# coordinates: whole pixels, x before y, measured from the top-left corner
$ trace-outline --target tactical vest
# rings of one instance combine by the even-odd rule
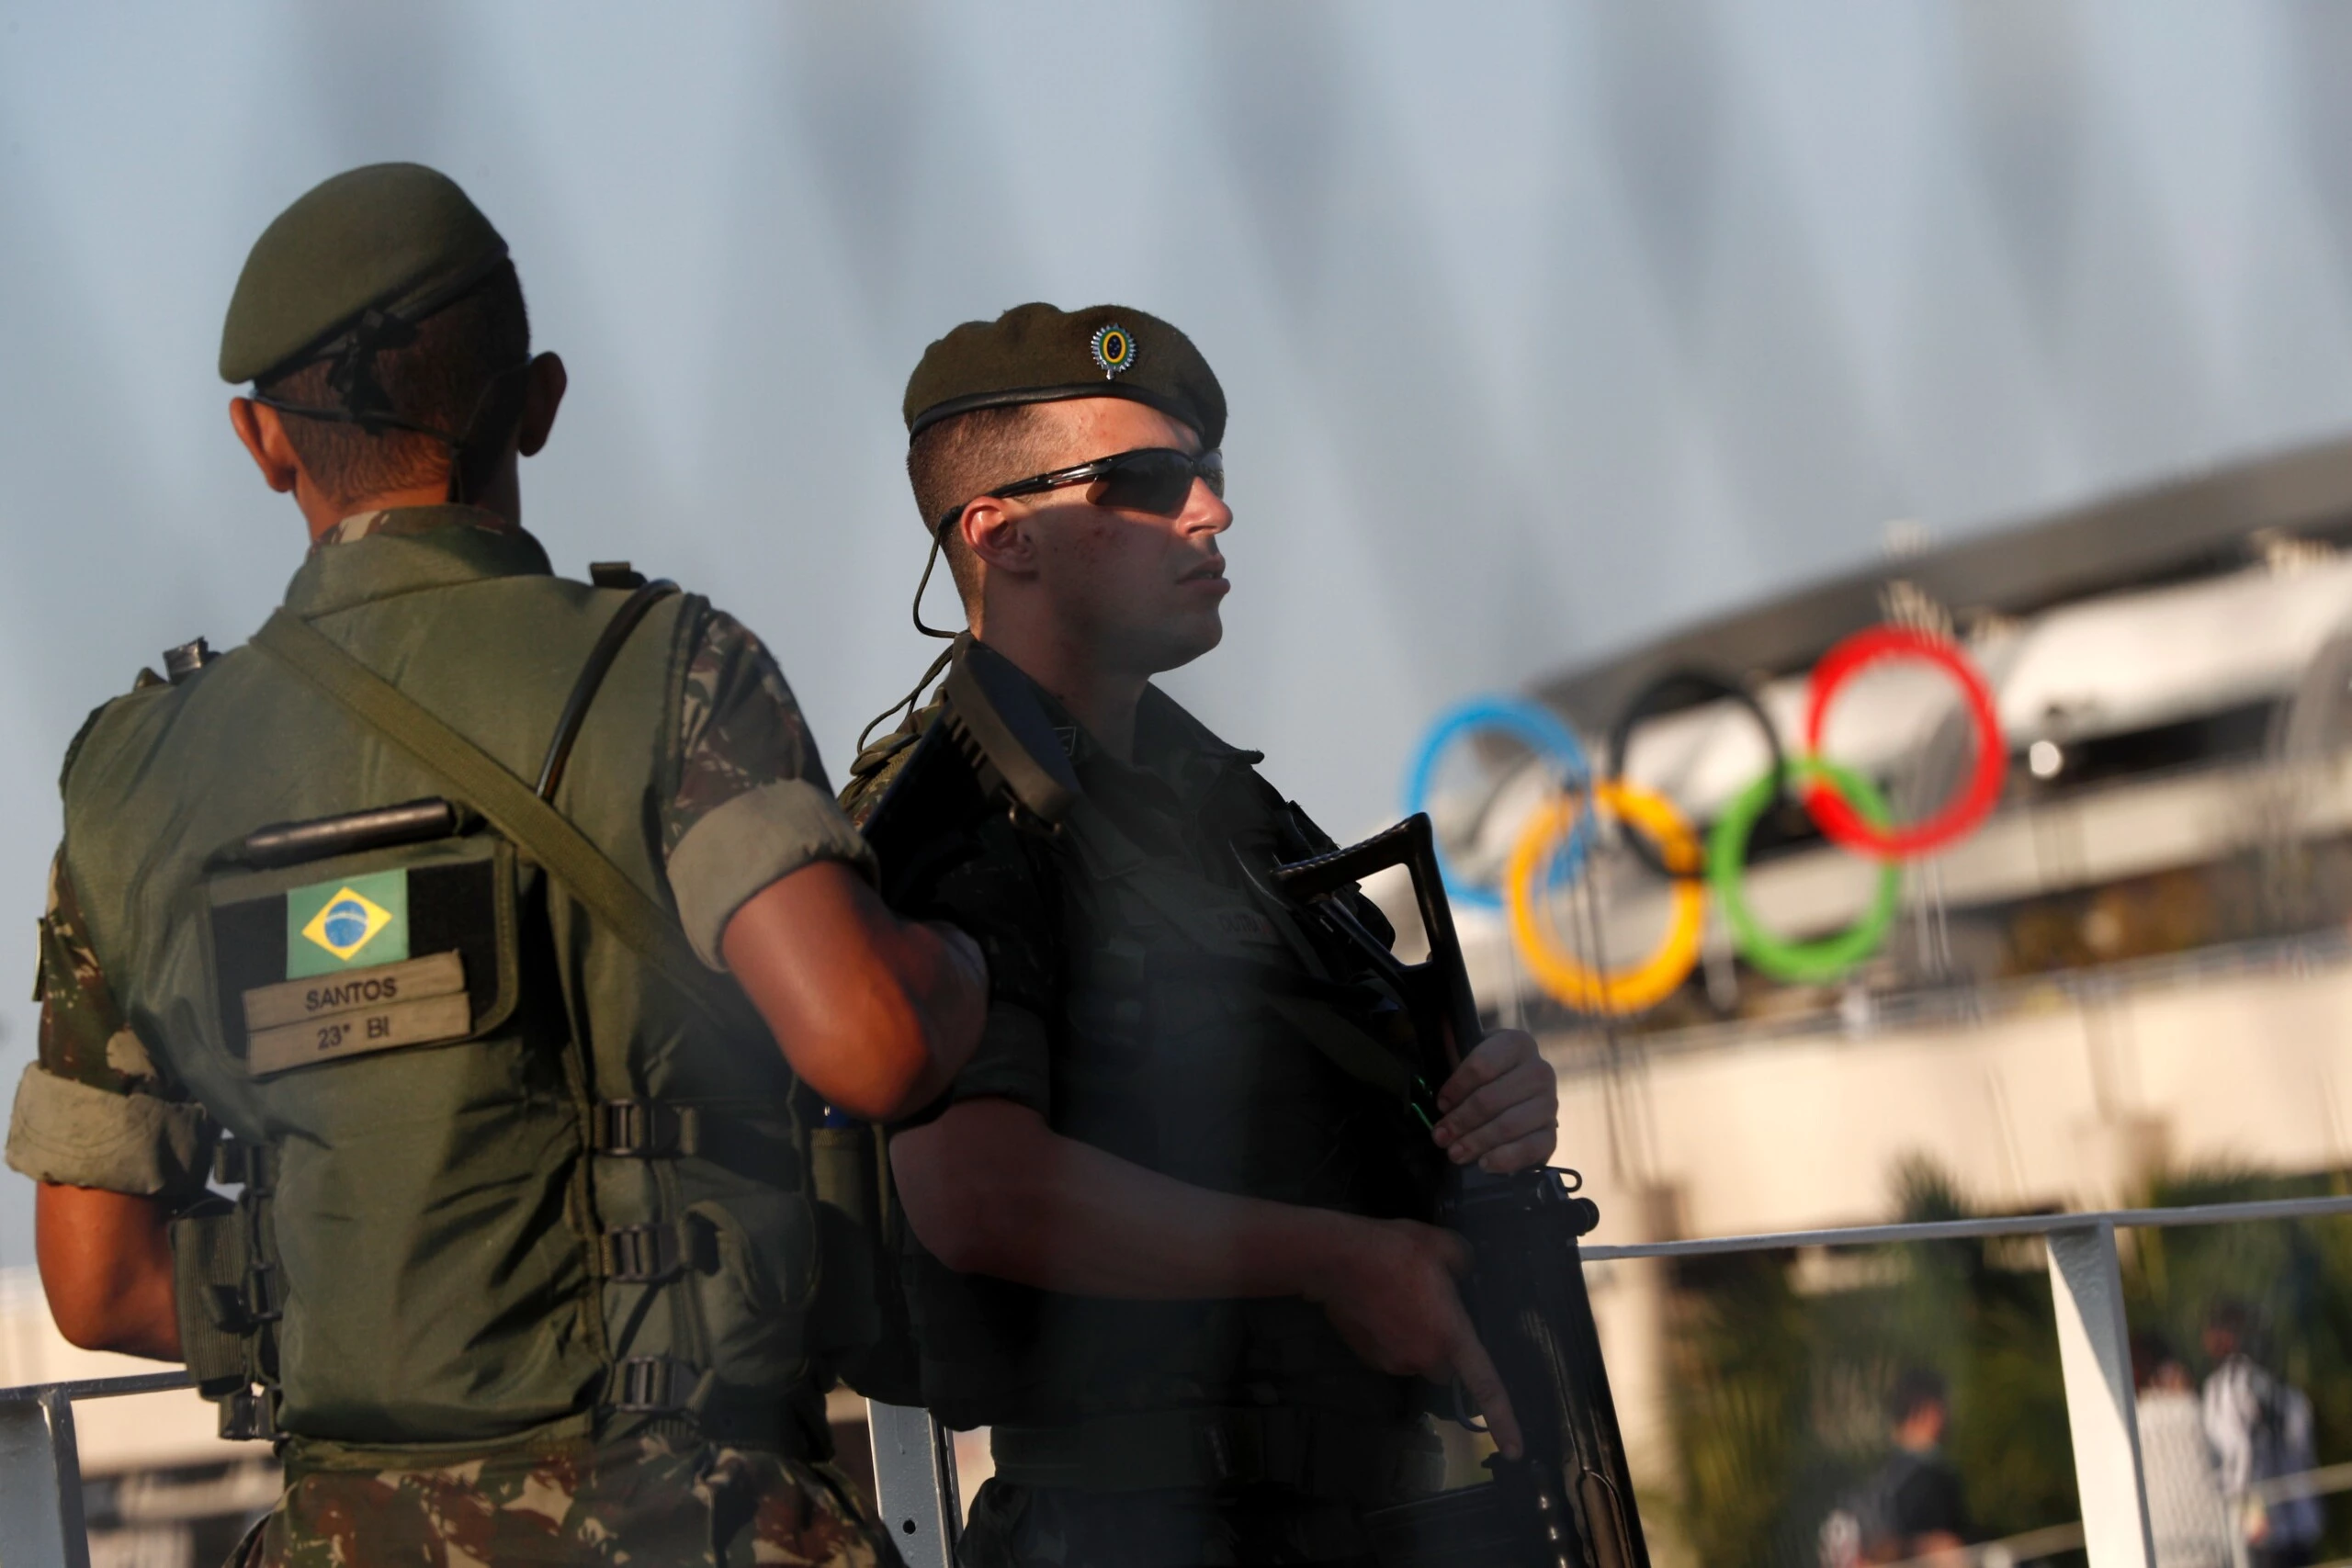
[[[249,646],[101,708],[66,764],[66,858],[99,957],[129,1023],[230,1136],[215,1176],[243,1187],[233,1207],[213,1199],[174,1225],[183,1339],[192,1370],[215,1397],[260,1401],[265,1427],[332,1446],[465,1445],[688,1422],[711,1437],[793,1450],[823,1441],[808,1373],[818,1256],[807,1174],[810,1107],[768,1032],[730,981],[690,996],[470,809],[450,783],[267,651]],[[533,777],[575,680],[626,593],[554,578],[529,536],[456,525],[413,536],[377,536],[316,551],[292,582],[287,607],[523,780]],[[671,908],[650,825],[673,778],[681,671],[698,604],[673,593],[624,642],[583,721],[553,804],[638,889]],[[438,795],[457,803],[456,831],[419,840],[260,867],[240,847],[258,829]]]
[[[1373,1215],[1429,1218],[1434,1203],[1439,1157],[1408,1105],[1414,1046],[1393,1004],[1355,972],[1337,942],[1304,922],[1249,874],[1330,846],[1238,761],[1200,807],[1193,827],[1231,873],[1211,875],[1181,847],[1148,850],[1092,800],[1081,799],[1053,842],[1069,980],[1053,1066],[1051,1122],[1057,1132],[1202,1188]],[[1303,1300],[1134,1302],[1063,1295],[947,1269],[910,1236],[903,1258],[927,1403],[951,1426],[995,1425],[1001,1465],[1009,1431],[1069,1428],[1144,1412],[1309,1408],[1389,1431],[1418,1419],[1419,1385],[1374,1371],[1347,1348],[1318,1307]],[[1146,1455],[1136,1475],[1166,1471]]]

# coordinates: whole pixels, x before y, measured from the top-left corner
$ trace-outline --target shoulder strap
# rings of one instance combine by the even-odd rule
[[[674,582],[664,579],[639,582],[600,633],[562,711],[541,769],[535,793],[543,801],[552,802],[590,705],[627,640],[657,602],[680,591]]]
[[[688,948],[674,919],[606,857],[585,835],[502,764],[299,616],[280,608],[254,636],[252,642],[310,682],[457,788],[457,793],[522,849],[617,936],[717,1021],[727,1021],[729,1010],[716,996],[716,980]]]

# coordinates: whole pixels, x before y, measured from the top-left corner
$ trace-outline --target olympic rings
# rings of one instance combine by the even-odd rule
[[[1540,758],[1565,770],[1564,784],[1579,787],[1591,774],[1583,746],[1573,729],[1552,709],[1528,700],[1508,696],[1474,698],[1447,712],[1431,727],[1409,771],[1403,813],[1407,818],[1426,808],[1437,764],[1446,749],[1458,739],[1479,729],[1501,730],[1527,744]],[[1503,900],[1494,889],[1470,883],[1456,872],[1441,844],[1437,855],[1445,889],[1456,903],[1486,908],[1500,908]],[[1555,886],[1573,881],[1587,853],[1590,836],[1589,823],[1578,820],[1565,850],[1553,860],[1552,877]]]
[[[1953,799],[1929,818],[1900,829],[1868,820],[1841,792],[1844,775],[1833,769],[1804,794],[1804,805],[1824,834],[1843,847],[1884,862],[1917,857],[1949,845],[1978,826],[1992,811],[2005,781],[2007,760],[1992,693],[1966,654],[1954,643],[1915,629],[1890,625],[1868,628],[1835,645],[1816,664],[1811,677],[1804,736],[1807,753],[1819,753],[1828,703],[1842,684],[1867,665],[1893,657],[1922,660],[1939,666],[1959,684],[1976,729],[1977,753],[1973,774]]]
[[[1705,886],[1696,876],[1701,865],[1700,842],[1671,803],[1657,793],[1621,779],[1601,783],[1592,791],[1598,805],[1612,811],[1630,828],[1655,840],[1664,861],[1673,871],[1669,928],[1656,952],[1637,965],[1603,975],[1559,947],[1537,914],[1534,888],[1559,837],[1567,832],[1574,846],[1588,819],[1573,797],[1552,802],[1534,814],[1513,849],[1503,878],[1511,933],[1539,981],[1560,1001],[1587,1012],[1632,1013],[1652,1007],[1672,994],[1697,964],[1703,928]]]
[[[1891,861],[1881,863],[1875,897],[1861,919],[1843,933],[1809,942],[1788,942],[1765,930],[1747,906],[1743,886],[1747,843],[1756,822],[1776,793],[1774,775],[1768,773],[1743,789],[1724,807],[1710,833],[1706,870],[1738,949],[1759,972],[1792,984],[1832,980],[1872,953],[1883,941],[1896,913],[1901,882],[1900,869]],[[1874,784],[1860,773],[1811,756],[1796,759],[1791,770],[1796,779],[1815,781],[1817,790],[1833,784],[1842,797],[1859,802],[1861,817],[1874,829],[1883,831],[1890,817],[1886,802]]]
[[[1631,734],[1634,725],[1668,698],[1728,698],[1752,717],[1766,741],[1777,794],[1787,779],[1786,761],[1778,731],[1755,693],[1744,682],[1724,671],[1699,664],[1668,668],[1649,679],[1623,705],[1606,739],[1609,766],[1615,775],[1623,777]],[[1626,846],[1657,875],[1675,875],[1657,848],[1642,834],[1626,835]]]
[[[1829,981],[1871,955],[1886,939],[1899,901],[1900,862],[1945,849],[1978,828],[1997,805],[2008,762],[1994,697],[1984,677],[1959,645],[1917,629],[1889,625],[1869,628],[1838,643],[1818,661],[1810,677],[1802,757],[1786,753],[1757,695],[1736,679],[1701,668],[1675,668],[1653,678],[1624,703],[1609,733],[1609,761],[1621,774],[1631,730],[1656,706],[1679,695],[1717,695],[1736,701],[1763,728],[1772,766],[1723,807],[1703,853],[1690,828],[1666,798],[1621,777],[1596,784],[1577,733],[1553,709],[1509,696],[1477,698],[1448,712],[1430,729],[1408,775],[1406,812],[1425,810],[1438,764],[1448,747],[1479,728],[1501,730],[1531,748],[1562,792],[1531,817],[1509,854],[1499,890],[1469,883],[1439,853],[1448,894],[1463,905],[1504,910],[1512,941],[1546,991],[1585,1011],[1632,1012],[1654,1006],[1672,994],[1697,964],[1707,888],[1720,897],[1737,948],[1762,974],[1798,984]],[[1977,756],[1968,779],[1925,821],[1896,829],[1883,794],[1866,776],[1818,757],[1828,708],[1844,683],[1868,665],[1888,659],[1921,660],[1935,665],[1959,685],[1974,735]],[[1772,801],[1794,793],[1830,841],[1882,863],[1877,888],[1864,915],[1847,931],[1809,942],[1786,942],[1762,928],[1745,900],[1744,861],[1757,824]],[[1542,893],[1573,885],[1591,851],[1594,825],[1578,798],[1587,793],[1627,824],[1629,849],[1672,883],[1669,926],[1657,951],[1636,966],[1603,973],[1566,951],[1538,911]]]

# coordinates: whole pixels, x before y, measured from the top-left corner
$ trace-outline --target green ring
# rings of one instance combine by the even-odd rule
[[[1790,983],[1814,983],[1834,979],[1877,951],[1892,926],[1900,897],[1901,869],[1891,862],[1882,865],[1875,899],[1860,919],[1845,932],[1807,942],[1786,942],[1763,929],[1744,899],[1745,856],[1752,829],[1768,804],[1778,795],[1780,782],[1770,770],[1732,799],[1716,819],[1709,837],[1708,874],[1739,952],[1762,974]],[[1813,757],[1792,758],[1787,765],[1793,783],[1826,777],[1856,807],[1863,818],[1874,828],[1885,829],[1891,817],[1886,800],[1871,781],[1848,768]]]

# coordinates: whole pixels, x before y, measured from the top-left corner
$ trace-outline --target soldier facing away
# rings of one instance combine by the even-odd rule
[[[503,241],[453,182],[416,164],[380,164],[336,175],[295,202],[255,243],[230,307],[220,359],[237,434],[272,490],[293,494],[313,540],[279,611],[251,644],[212,660],[188,649],[91,716],[64,764],[65,829],[42,925],[40,1057],[18,1088],[6,1157],[38,1183],[38,1260],[53,1316],[74,1343],[187,1362],[235,1434],[278,1438],[288,1489],[242,1554],[247,1562],[893,1562],[832,1467],[821,1392],[831,1338],[808,1181],[809,1132],[825,1106],[886,1118],[934,1097],[978,1038],[985,973],[968,938],[892,917],[870,886],[865,845],[834,804],[791,692],[761,643],[704,600],[605,568],[594,584],[559,579],[521,521],[516,460],[546,444],[566,386],[560,360],[530,353],[523,297]]]
[[[1254,770],[1261,755],[1225,744],[1150,682],[1216,646],[1225,593],[1222,389],[1184,334],[1138,310],[1032,305],[959,327],[927,351],[905,395],[912,486],[981,645],[1016,668],[1056,734],[1080,790],[1050,834],[999,811],[940,823],[903,908],[952,920],[981,941],[992,978],[984,1041],[941,1104],[893,1134],[890,1157],[911,1236],[905,1266],[924,1402],[952,1427],[990,1426],[996,1472],[976,1499],[960,1551],[968,1568],[1369,1562],[1363,1511],[1434,1488],[1441,1463],[1420,1380],[1462,1382],[1508,1452],[1520,1448],[1509,1404],[1456,1292],[1468,1256],[1459,1238],[1429,1224],[1445,1159],[1516,1170],[1542,1165],[1555,1145],[1555,1081],[1524,1032],[1490,1034],[1440,1090],[1433,1134],[1376,1083],[1403,1051],[1358,958],[1258,888],[1266,869],[1332,844]],[[861,755],[845,802],[865,821],[943,707],[933,704]],[[1378,910],[1358,898],[1356,918],[1385,934]]]

